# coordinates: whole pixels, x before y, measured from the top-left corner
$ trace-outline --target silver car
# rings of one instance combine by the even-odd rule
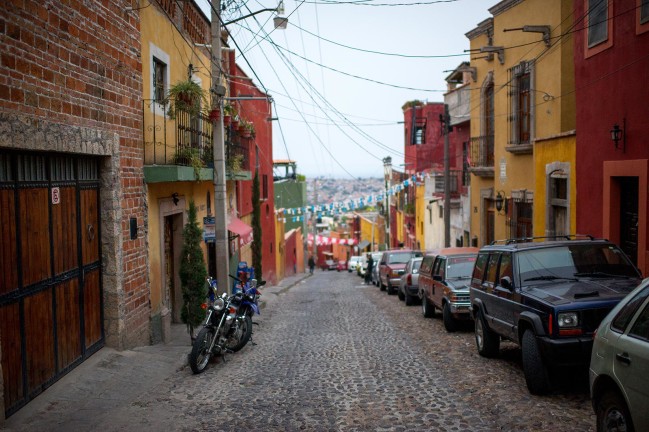
[[[419,271],[423,258],[424,257],[416,257],[410,259],[406,265],[404,273],[401,277],[400,284],[397,293],[400,300],[404,301],[407,306],[413,305],[415,301],[419,301],[418,291],[419,291],[418,283],[419,277]]]
[[[612,310],[600,324],[595,335],[590,364],[590,387],[592,403],[597,419],[597,431],[649,431],[649,278],[647,278]]]

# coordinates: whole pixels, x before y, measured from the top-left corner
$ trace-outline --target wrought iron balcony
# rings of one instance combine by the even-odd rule
[[[486,177],[493,177],[494,173],[494,135],[485,135],[487,136],[472,137],[470,151],[471,157],[470,162],[471,172],[476,175]]]
[[[153,167],[168,166],[200,168],[213,168],[213,132],[212,123],[207,115],[193,115],[177,109],[172,117],[168,115],[168,105],[151,100],[143,100],[143,135],[144,163],[145,167]],[[250,168],[250,157],[248,140],[240,137],[233,128],[225,127],[225,151],[227,178],[243,179],[250,176],[245,174]],[[210,179],[214,174],[206,174]],[[175,180],[185,180],[183,177]]]

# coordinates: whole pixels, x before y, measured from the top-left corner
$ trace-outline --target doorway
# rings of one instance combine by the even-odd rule
[[[638,203],[639,183],[637,177],[618,177],[620,192],[620,248],[627,254],[634,264],[637,263],[638,253]]]

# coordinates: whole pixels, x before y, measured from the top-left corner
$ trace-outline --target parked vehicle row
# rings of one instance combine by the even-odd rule
[[[426,252],[403,250],[382,252],[371,281],[390,294],[396,293],[408,306],[421,301],[422,316],[429,318],[441,311],[445,330],[451,332],[458,330],[461,321],[473,322],[476,350],[482,357],[498,357],[501,340],[511,341],[521,347],[523,372],[528,389],[533,394],[543,394],[551,391],[559,371],[567,368],[590,369],[590,385],[593,408],[596,414],[598,431],[627,430],[649,430],[649,278],[642,281],[638,270],[620,248],[608,240],[587,237],[566,236],[561,238],[519,239],[495,242],[481,248],[448,248]]]

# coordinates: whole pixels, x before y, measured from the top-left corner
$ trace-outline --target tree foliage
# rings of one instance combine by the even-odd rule
[[[256,170],[253,180],[252,197],[253,205],[252,224],[253,230],[252,257],[253,265],[255,272],[255,276],[258,280],[262,280],[262,235],[260,215],[260,192],[259,175]]]
[[[204,260],[203,252],[200,246],[202,238],[202,233],[197,221],[197,211],[194,201],[190,199],[188,213],[188,221],[183,230],[183,244],[181,252],[181,256],[180,269],[179,273],[183,298],[183,307],[181,313],[181,320],[188,325],[190,333],[193,335],[193,329],[200,325],[205,316],[205,312],[201,306],[205,299],[207,290],[206,285],[207,272]]]

